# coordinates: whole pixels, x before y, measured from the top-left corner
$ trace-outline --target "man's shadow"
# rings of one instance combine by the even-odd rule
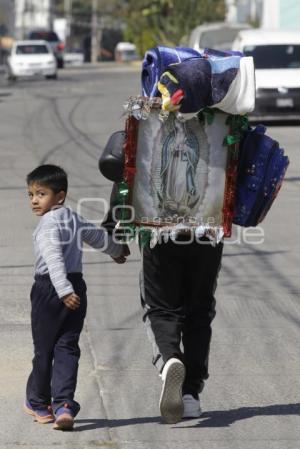
[[[131,425],[150,423],[160,423],[161,419],[158,415],[154,417],[142,417],[123,419],[75,419],[75,426],[72,432],[76,432],[96,429],[103,428],[110,428],[119,427]]]
[[[242,407],[240,408],[222,411],[209,411],[202,414],[198,423],[190,426],[184,426],[184,428],[227,427],[237,421],[259,416],[273,416],[300,415],[300,403],[293,403],[291,404],[278,404],[261,407]]]
[[[194,428],[217,427],[228,427],[235,422],[241,420],[251,418],[257,416],[272,416],[300,415],[300,403],[295,403],[293,404],[278,404],[261,407],[244,407],[222,411],[212,411],[204,412],[199,419],[201,420],[195,424],[188,426],[176,425],[176,428]],[[116,419],[112,420],[108,419],[76,419],[74,431],[76,432],[96,429],[101,428],[111,428],[131,425],[153,423],[162,424],[161,417],[157,416],[152,417],[139,417],[124,419]],[[188,423],[190,420],[186,420],[182,422]]]

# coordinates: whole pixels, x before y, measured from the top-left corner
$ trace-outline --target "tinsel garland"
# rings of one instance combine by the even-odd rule
[[[124,147],[125,158],[124,173],[124,179],[127,184],[129,189],[129,193],[132,192],[133,185],[134,181],[134,177],[136,172],[136,156],[137,146],[138,124],[138,120],[131,115],[127,117],[125,130],[126,136]],[[128,195],[128,201],[130,202],[131,199]]]
[[[119,239],[123,241],[127,241],[135,238],[136,232],[134,221],[128,221],[131,219],[128,208],[126,206],[131,204],[131,195],[133,190],[134,178],[136,171],[136,156],[137,144],[138,124],[138,120],[130,114],[127,118],[125,129],[126,137],[124,145],[124,154],[125,158],[124,171],[124,181],[117,184],[117,195],[116,202],[120,208],[119,221],[116,227]]]
[[[226,123],[229,127],[230,133],[225,136],[223,144],[228,147],[228,157],[227,162],[225,183],[224,200],[222,212],[223,218],[222,218],[224,233],[224,237],[230,237],[234,212],[235,199],[238,168],[239,148],[239,144],[244,132],[248,129],[249,125],[247,116],[229,115],[227,118]]]
[[[207,108],[209,107],[205,108],[198,113],[197,116],[200,122],[201,123],[205,124],[206,123],[210,126],[213,122],[215,114],[217,110],[213,108]]]

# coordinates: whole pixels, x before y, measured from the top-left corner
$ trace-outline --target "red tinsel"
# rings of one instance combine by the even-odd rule
[[[230,237],[234,212],[235,195],[236,189],[237,175],[238,161],[239,147],[239,143],[237,142],[231,145],[228,145],[228,154],[226,172],[225,186],[224,197],[224,202],[222,212],[223,216],[222,218],[224,234],[224,237]]]
[[[126,133],[126,137],[124,146],[125,158],[124,179],[128,186],[129,192],[129,196],[131,195],[133,188],[135,172],[136,172],[136,159],[137,143],[138,129],[139,121],[132,116],[129,116],[126,121],[126,125],[125,129]],[[131,202],[131,198],[129,198],[129,203]]]

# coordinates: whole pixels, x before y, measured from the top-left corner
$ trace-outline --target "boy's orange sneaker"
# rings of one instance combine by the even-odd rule
[[[33,409],[33,408],[27,400],[24,404],[23,408],[25,412],[29,415],[33,416],[35,420],[39,423],[44,424],[50,423],[54,421],[54,418],[51,406],[45,406],[45,408],[37,409]]]

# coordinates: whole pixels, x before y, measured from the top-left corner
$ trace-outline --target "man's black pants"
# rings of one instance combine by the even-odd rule
[[[208,361],[211,336],[211,323],[215,315],[215,293],[217,278],[221,263],[223,244],[221,243],[213,247],[207,239],[203,239],[198,242],[177,241],[158,244],[151,250],[147,245],[143,249],[143,269],[141,275],[141,290],[142,304],[145,310],[144,321],[149,325],[148,330],[153,343],[154,355],[153,363],[160,369],[167,360],[172,357],[180,358],[184,362],[186,369],[186,376],[183,388],[184,393],[198,393],[203,389],[204,379],[208,379]],[[180,347],[182,341],[183,354]]]
[[[75,292],[80,298],[80,307],[74,311],[66,307],[57,294],[48,275],[36,276],[31,292],[31,320],[34,349],[33,367],[27,383],[26,394],[30,405],[36,410],[52,404],[54,412],[60,407],[67,403],[76,416],[80,408],[79,404],[74,400],[74,396],[77,382],[78,363],[80,356],[80,349],[78,344],[86,313],[87,304],[86,291],[86,285],[81,273],[72,273],[67,276],[73,286]]]

